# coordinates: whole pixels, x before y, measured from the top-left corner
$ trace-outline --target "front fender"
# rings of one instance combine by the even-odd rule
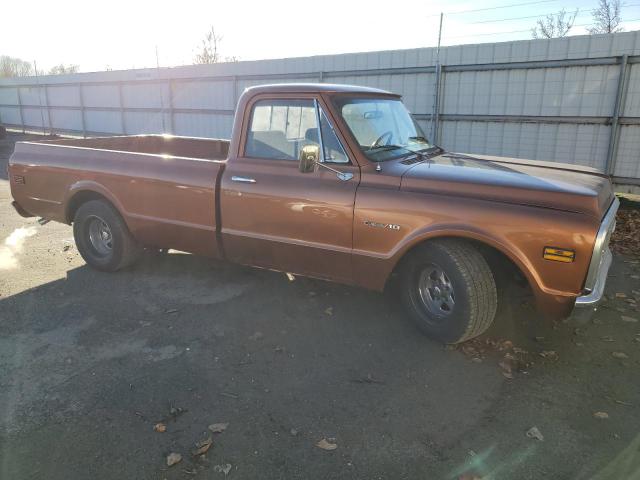
[[[389,258],[392,265],[392,272],[399,262],[411,249],[424,242],[437,238],[453,237],[473,240],[490,246],[506,256],[519,268],[533,288],[552,295],[562,295],[562,292],[545,287],[539,273],[522,250],[515,245],[504,242],[490,232],[464,225],[439,225],[426,227],[414,231],[395,247]]]

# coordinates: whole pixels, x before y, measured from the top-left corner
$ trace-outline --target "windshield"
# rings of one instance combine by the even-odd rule
[[[378,162],[393,159],[433,148],[426,138],[422,130],[399,99],[388,98],[336,97],[335,104],[358,144],[363,152],[370,160]]]

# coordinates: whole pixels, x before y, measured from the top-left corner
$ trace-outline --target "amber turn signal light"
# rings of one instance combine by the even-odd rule
[[[573,262],[575,259],[575,252],[571,250],[563,249],[552,247],[544,247],[543,258],[547,260],[569,263]]]

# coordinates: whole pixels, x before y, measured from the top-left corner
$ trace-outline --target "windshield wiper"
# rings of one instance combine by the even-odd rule
[[[379,145],[370,148],[366,151],[369,152],[376,150],[384,150],[403,149],[408,151],[412,151],[411,150],[405,147],[400,145],[391,144],[388,144],[384,145]]]
[[[439,153],[443,153],[444,151],[445,150],[438,146],[432,146],[430,147],[425,149],[419,150],[419,153],[423,155],[429,155]]]

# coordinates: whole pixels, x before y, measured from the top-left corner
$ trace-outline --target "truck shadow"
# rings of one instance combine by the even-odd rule
[[[160,471],[166,449],[188,451],[212,422],[223,421],[231,424],[215,454],[221,458],[242,458],[249,478],[265,465],[253,452],[270,452],[270,474],[285,473],[302,459],[331,476],[342,468],[305,455],[308,447],[325,436],[356,445],[366,441],[367,472],[393,467],[381,451],[393,451],[393,465],[404,465],[416,474],[434,459],[443,474],[459,465],[448,452],[458,433],[470,428],[498,398],[504,380],[494,363],[473,363],[463,356],[423,337],[383,295],[334,284],[241,267],[182,254],[149,257],[130,270],[112,274],[99,273],[85,266],[69,270],[66,277],[0,300],[1,335],[0,346],[0,403],[5,409],[0,427],[8,436],[0,455],[7,478],[23,478],[46,470],[49,478],[68,478],[70,472],[91,469],[93,478],[131,477],[142,470]],[[47,445],[50,454],[32,463],[34,444]],[[170,434],[167,438],[152,431],[157,421],[168,423]],[[66,462],[57,461],[68,449],[72,441],[78,454]],[[187,459],[184,468],[198,467],[197,459]],[[287,448],[273,450],[273,441],[283,441]],[[131,460],[115,465],[110,459],[127,457]],[[451,432],[435,440],[429,432]],[[384,436],[387,427],[403,435]],[[142,444],[145,450],[130,456]]]

